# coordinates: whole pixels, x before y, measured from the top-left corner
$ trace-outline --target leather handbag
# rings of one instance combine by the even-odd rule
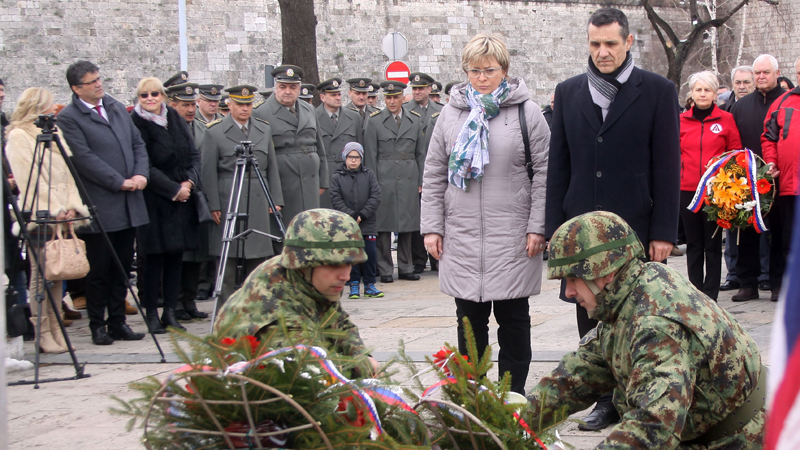
[[[54,281],[79,279],[85,277],[88,273],[90,268],[86,253],[85,243],[76,237],[73,226],[70,222],[69,231],[73,238],[64,238],[62,232],[60,224],[56,224],[52,239],[45,244],[45,262],[44,266],[46,279]]]
[[[192,196],[194,200],[197,211],[199,224],[205,224],[214,222],[208,202],[208,199],[203,190],[199,175],[196,170],[197,169],[192,168],[198,176],[197,177],[197,182],[193,191]]]

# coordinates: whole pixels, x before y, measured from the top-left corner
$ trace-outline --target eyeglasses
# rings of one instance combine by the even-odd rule
[[[98,77],[93,80],[86,82],[76,84],[80,86],[85,85],[91,85],[95,84],[99,82],[101,78],[99,75]]]
[[[140,98],[145,99],[149,97],[147,96],[150,96],[154,98],[157,98],[162,94],[158,91],[153,91],[149,93],[146,92],[142,93],[139,94]]]
[[[491,78],[495,77],[500,74],[503,68],[489,68],[485,69],[468,69],[467,72],[469,78],[479,78],[482,73],[486,78]]]
[[[356,155],[354,156],[348,155],[346,158],[350,160],[360,160],[361,158],[361,156]]]

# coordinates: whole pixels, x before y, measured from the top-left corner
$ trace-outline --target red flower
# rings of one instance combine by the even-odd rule
[[[757,192],[762,195],[767,193],[770,192],[771,188],[771,184],[768,180],[764,179],[759,179],[757,182]]]
[[[731,224],[729,221],[721,219],[717,219],[716,224],[717,222],[717,225],[724,229],[729,229],[731,228]]]
[[[754,224],[755,222],[755,217],[754,215],[750,215],[752,216],[748,217],[747,222],[749,224]]]
[[[438,352],[432,355],[434,359],[434,365],[443,369],[444,374],[449,376],[452,372],[445,362],[449,359],[454,352],[450,350],[443,346]],[[466,355],[462,355],[462,358],[466,361],[468,361],[468,357]]]
[[[337,412],[347,412],[348,405],[352,403],[356,412],[355,417],[351,417],[345,413],[345,418],[349,424],[355,427],[363,427],[366,423],[362,410],[358,407],[354,400],[355,399],[351,396],[341,398],[337,408]]]
[[[221,340],[221,344],[227,346],[231,346],[235,344],[236,343],[236,339],[232,338],[225,338]]]
[[[261,342],[254,337],[255,336],[248,335],[241,338],[240,337],[240,341],[244,340],[248,342],[251,348],[251,353],[255,353],[260,343]]]
[[[709,196],[705,196],[703,200],[703,201],[706,206],[710,206],[711,205],[710,198]]]
[[[747,154],[743,152],[743,153],[738,154],[735,159],[737,164],[744,168],[747,168],[748,164],[747,159]]]

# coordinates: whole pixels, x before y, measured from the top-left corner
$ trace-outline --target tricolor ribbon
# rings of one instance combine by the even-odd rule
[[[710,180],[718,173],[719,169],[725,166],[731,159],[736,157],[739,153],[745,153],[748,163],[745,169],[748,183],[750,187],[752,198],[756,203],[752,211],[754,218],[754,227],[757,233],[761,233],[767,230],[761,212],[760,197],[757,190],[757,169],[755,156],[753,152],[747,149],[728,152],[722,155],[716,160],[711,163],[701,178],[691,203],[687,208],[691,211],[696,213],[701,211]]]

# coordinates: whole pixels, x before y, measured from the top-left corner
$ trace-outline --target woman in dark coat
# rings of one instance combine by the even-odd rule
[[[167,326],[184,329],[175,318],[174,311],[179,299],[181,278],[182,256],[184,251],[195,250],[199,247],[199,239],[197,211],[194,202],[190,201],[193,189],[200,172],[200,155],[195,146],[185,121],[176,111],[165,104],[165,95],[162,83],[156,78],[145,78],[138,83],[137,94],[139,101],[131,114],[134,123],[139,130],[146,146],[150,163],[150,181],[143,192],[150,222],[138,228],[138,252],[145,256],[140,291],[148,326],[153,333],[164,333]],[[157,301],[162,291],[162,279],[163,284],[164,309],[159,323]]]

